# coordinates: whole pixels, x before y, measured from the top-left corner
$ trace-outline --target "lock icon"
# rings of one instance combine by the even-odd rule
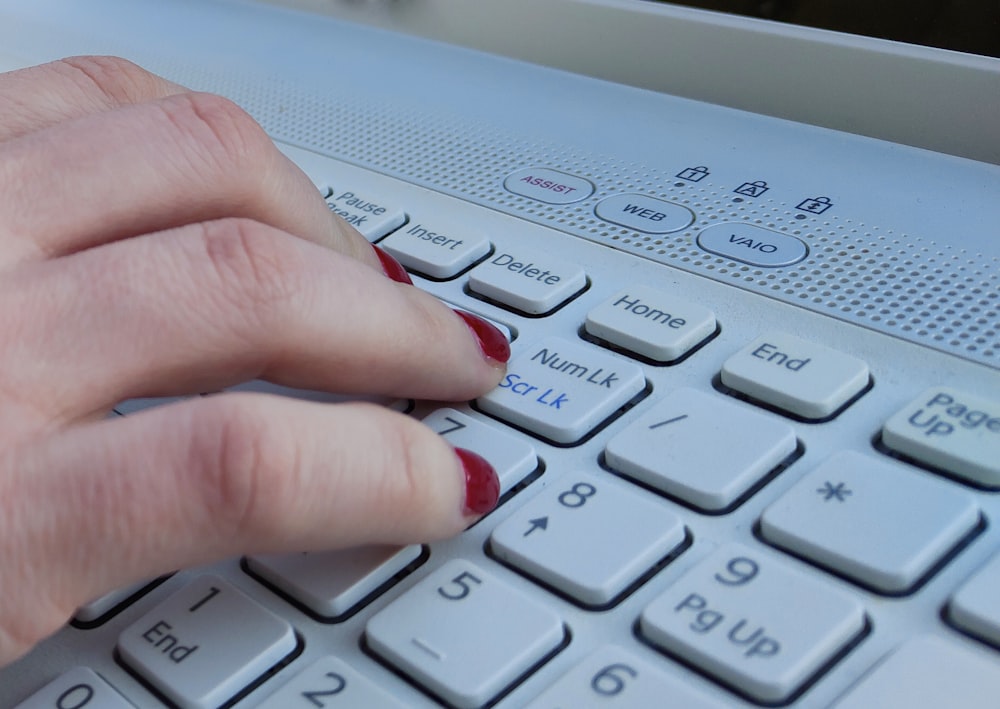
[[[814,198],[808,198],[799,203],[796,207],[796,209],[814,214],[822,214],[834,205],[828,197],[822,196]]]
[[[760,180],[758,181],[744,183],[739,187],[734,190],[735,193],[750,197],[758,197],[768,191],[769,187],[765,181]]]
[[[708,168],[704,166],[695,166],[683,170],[676,175],[678,178],[693,182],[698,182],[710,174]]]

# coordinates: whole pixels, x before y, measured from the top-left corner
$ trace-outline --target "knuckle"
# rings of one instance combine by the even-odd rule
[[[189,92],[172,96],[159,104],[169,123],[178,131],[182,146],[188,149],[181,152],[189,161],[197,161],[195,166],[207,171],[212,178],[226,180],[228,188],[236,192],[242,190],[248,199],[254,197],[259,180],[253,177],[261,173],[261,165],[269,163],[269,156],[273,151],[273,144],[258,123],[232,100],[213,94]]]
[[[210,270],[210,288],[206,290],[221,299],[220,306],[243,314],[251,327],[266,324],[280,325],[280,313],[297,297],[301,284],[297,275],[303,272],[302,264],[296,250],[288,248],[287,237],[276,230],[251,220],[233,218],[202,224],[198,253],[191,255],[194,266],[200,264]]]
[[[115,107],[138,102],[160,93],[162,82],[159,78],[130,61],[116,56],[77,56],[63,59],[55,63],[56,69],[65,73],[87,94],[96,94],[101,102],[111,107]]]
[[[294,479],[299,467],[297,449],[291,437],[275,435],[260,407],[256,406],[252,396],[226,395],[209,398],[199,407],[192,423],[193,432],[188,469],[193,473],[192,489],[196,491],[210,527],[216,530],[217,538],[227,540],[236,538],[253,544],[255,540],[266,540],[279,532],[284,498],[295,488]]]

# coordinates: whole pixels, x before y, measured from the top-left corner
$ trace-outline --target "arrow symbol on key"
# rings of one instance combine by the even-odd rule
[[[530,528],[522,535],[526,537],[535,531],[539,529],[543,531],[547,529],[548,521],[548,516],[529,520]]]

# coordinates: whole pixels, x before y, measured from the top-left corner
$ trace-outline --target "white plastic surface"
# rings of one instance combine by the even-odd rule
[[[997,649],[967,636],[941,617],[954,592],[1000,549],[1000,496],[947,476],[941,480],[973,496],[988,522],[984,530],[913,594],[889,602],[843,578],[770,547],[753,535],[760,513],[837,450],[885,457],[873,444],[886,421],[927,389],[944,386],[1000,401],[998,325],[1000,169],[987,165],[639,91],[241,1],[39,0],[0,3],[0,39],[5,67],[84,51],[122,54],[194,87],[230,94],[263,122],[318,184],[324,179],[401,208],[415,221],[434,214],[484,230],[500,252],[541,250],[586,268],[590,287],[551,317],[529,318],[469,295],[467,275],[441,282],[415,277],[419,288],[511,327],[515,359],[551,336],[603,354],[601,347],[579,337],[589,311],[632,285],[645,284],[713,310],[719,333],[680,364],[660,366],[612,355],[641,369],[650,394],[589,440],[571,447],[549,445],[460,403],[450,407],[534,447],[545,472],[480,522],[454,539],[432,542],[428,560],[358,614],[340,624],[318,623],[244,572],[237,557],[182,571],[94,630],[63,629],[21,661],[0,670],[0,706],[14,705],[74,665],[89,665],[130,702],[143,709],[161,704],[113,655],[119,632],[203,572],[219,574],[262,606],[286,619],[303,640],[304,651],[242,701],[251,707],[321,657],[336,656],[410,707],[435,707],[434,699],[366,651],[361,642],[367,620],[453,559],[465,559],[551,609],[570,631],[570,643],[499,699],[497,708],[523,707],[597,650],[612,643],[695,692],[728,707],[753,706],[723,684],[637,639],[633,624],[645,608],[723,544],[738,542],[858,601],[871,621],[870,633],[817,677],[793,707],[828,706],[916,633],[939,639],[929,651],[957,643],[982,666],[996,667]],[[569,483],[574,472],[613,475],[600,463],[607,442],[682,387],[721,397],[712,384],[726,359],[767,331],[791,332],[863,360],[872,371],[873,388],[832,422],[806,425],[762,408],[757,412],[792,426],[803,455],[726,515],[709,515],[663,500],[691,532],[691,546],[609,611],[589,612],[489,557],[484,551],[491,532],[537,492]],[[706,225],[727,220],[759,224],[809,242],[809,257],[791,267],[759,269],[699,249],[695,237]],[[697,216],[693,227],[662,238],[610,226],[593,214],[598,199],[629,191],[684,204]],[[968,89],[986,100],[996,96],[994,79],[964,82],[948,60],[930,66],[920,59],[912,89],[947,105],[949,121],[980,121],[993,132],[996,112],[957,111],[956,91]],[[572,204],[554,205],[505,191],[502,180],[519,168],[544,164],[592,181],[595,194]],[[618,24],[638,53],[664,50],[690,59],[671,65],[648,62],[649,71],[698,78],[683,41],[652,23],[631,35]],[[847,54],[854,74],[895,90],[903,86],[892,72],[865,74],[864,52]],[[907,130],[922,112],[888,94],[894,120]],[[752,200],[735,192],[743,183],[766,180],[770,191]],[[755,94],[751,63],[731,76]],[[441,404],[418,401],[412,415],[423,419]],[[416,7],[422,4],[365,2],[353,7]],[[741,51],[741,45],[721,43],[704,51]],[[765,83],[780,75],[771,67],[754,75]],[[514,40],[521,36],[497,24],[489,29]],[[585,54],[607,66],[607,58],[587,45]],[[840,115],[855,117],[859,107],[845,102]],[[952,122],[956,139],[976,136]],[[818,215],[818,197],[827,197],[833,205]],[[558,49],[558,36],[532,47]],[[665,43],[639,41],[647,31]],[[779,86],[789,98],[802,87]],[[780,99],[760,91],[762,105]],[[582,14],[565,17],[567,32]],[[501,14],[514,4],[492,3]]]

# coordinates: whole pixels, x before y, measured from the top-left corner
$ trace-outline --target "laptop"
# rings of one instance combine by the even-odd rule
[[[995,707],[1000,693],[1000,83],[996,8],[984,1],[949,20],[950,4],[932,8],[922,25],[913,5],[879,6],[864,37],[866,4],[840,23],[832,8],[797,2],[676,5],[639,0],[458,1],[37,0],[0,3],[0,67],[10,69],[77,53],[120,54],[189,87],[224,94],[245,107],[313,180],[334,210],[403,263],[419,288],[500,325],[512,340],[509,371],[499,388],[472,402],[384,401],[492,461],[501,476],[498,508],[455,539],[406,547],[235,558],[149,580],[82,606],[70,624],[0,674],[2,707],[840,707]],[[242,388],[336,402],[337,392],[300,392],[249,381]],[[123,401],[116,414],[128,417],[169,401]]]

